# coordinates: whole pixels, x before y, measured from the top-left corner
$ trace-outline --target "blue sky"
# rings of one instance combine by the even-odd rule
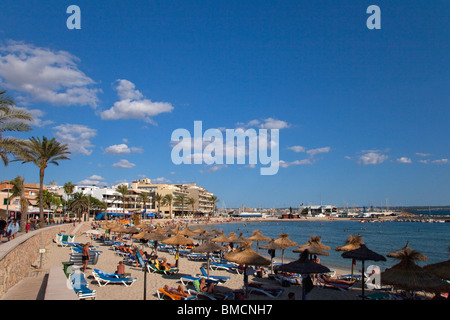
[[[387,197],[390,205],[447,205],[450,197],[449,56],[449,1],[441,1],[164,1],[41,1],[3,0],[0,5],[0,86],[15,98],[17,106],[30,110],[36,118],[31,132],[14,135],[18,137],[47,136],[68,144],[72,151],[71,160],[47,168],[45,182],[114,184],[143,177],[162,182],[196,182],[216,194],[221,201],[219,207],[236,207],[242,205],[257,207],[297,206],[301,203],[384,205]],[[203,128],[278,128],[281,166],[276,176],[261,176],[258,168],[245,165],[173,165],[171,158],[171,134],[177,127],[192,131],[195,120],[203,121]],[[38,182],[38,170],[31,165],[13,163],[0,169],[1,181],[22,174],[27,182]],[[370,30],[366,27],[367,7],[374,4],[381,8],[381,30]],[[66,7],[77,4],[81,10],[81,30],[68,30]]]

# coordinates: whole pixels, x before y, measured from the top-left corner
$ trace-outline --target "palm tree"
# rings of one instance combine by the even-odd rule
[[[5,94],[5,91],[0,91],[0,158],[2,159],[5,166],[8,164],[8,154],[16,152],[21,147],[20,143],[20,139],[9,137],[2,137],[3,132],[30,131],[31,129],[30,125],[23,121],[32,121],[33,119],[32,115],[26,111],[15,108],[15,102]]]
[[[194,208],[196,201],[194,198],[191,197],[187,199],[187,204],[190,205],[191,205],[192,213],[193,216],[194,214]]]
[[[184,212],[185,206],[187,199],[188,198],[184,195],[179,195],[174,198],[174,203],[176,206],[180,206],[182,211],[182,216],[184,216]]]
[[[143,202],[144,208],[144,212],[146,209],[147,201],[148,203],[150,196],[149,198],[149,193],[147,192],[143,192],[139,194],[139,197],[142,204]]]
[[[45,169],[46,169],[49,163],[59,165],[58,160],[71,160],[66,155],[70,154],[67,144],[62,144],[53,138],[49,140],[44,136],[41,141],[40,137],[32,137],[27,140],[21,142],[21,148],[16,153],[16,160],[20,160],[24,163],[32,162],[39,168],[40,172],[40,224],[42,228],[44,225],[43,198],[43,189]]]
[[[169,206],[170,209],[169,214],[170,219],[172,219],[172,212],[173,196],[172,194],[167,194],[163,197],[162,201],[164,206],[165,205]]]
[[[108,219],[107,211],[109,204],[108,206],[108,202],[104,200],[100,200],[98,204],[98,208],[105,211],[105,217],[104,215],[106,222]]]
[[[73,193],[75,187],[70,181],[66,183],[65,183],[63,187],[63,189],[66,195],[67,195],[67,199],[65,199],[65,205],[66,205],[69,199],[71,194]],[[65,209],[66,211],[66,207],[64,205],[64,214],[66,214]]]
[[[81,216],[82,212],[87,210],[89,206],[86,197],[83,193],[79,192],[73,194],[73,198],[71,199],[69,203],[69,207],[71,211],[76,211],[77,213],[78,221],[81,222]]]
[[[156,193],[154,197],[153,196],[153,200],[156,201],[154,202],[158,204],[158,212],[160,212],[161,204],[161,203],[163,199],[161,195],[157,193]]]
[[[118,193],[122,200],[123,204],[123,212],[125,215],[125,210],[126,196],[128,193],[128,186],[122,184],[117,186],[115,191]]]
[[[216,210],[216,206],[217,208],[216,203],[218,203],[220,200],[216,197],[218,196],[211,196],[209,199],[211,203],[212,201],[213,207],[213,211],[215,214]],[[208,217],[209,219],[209,215],[208,213]]]
[[[27,220],[28,204],[28,200],[25,195],[25,189],[24,180],[21,176],[17,176],[15,179],[9,182],[12,186],[11,190],[11,194],[8,200],[12,200],[14,198],[19,197],[19,201],[21,213],[20,226],[20,230],[22,233],[25,229],[26,222]]]
[[[58,207],[61,203],[61,197],[47,190],[43,190],[43,205],[44,209],[51,209],[53,205],[54,206]],[[36,198],[38,204],[40,204],[40,192]]]

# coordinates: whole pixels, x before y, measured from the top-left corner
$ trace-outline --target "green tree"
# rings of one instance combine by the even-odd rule
[[[196,201],[194,198],[191,197],[187,199],[187,204],[191,206],[192,214],[193,216],[194,214],[194,208]]]
[[[63,189],[66,195],[67,195],[67,199],[64,199],[64,214],[66,214],[66,206],[70,198],[70,196],[73,192],[75,187],[76,186],[72,184],[72,182],[68,181],[70,182],[65,183],[63,187]]]
[[[122,199],[123,205],[123,212],[125,215],[125,210],[126,200],[127,202],[126,196],[128,193],[128,186],[122,184],[117,186],[115,191],[120,195],[118,196]]]
[[[174,200],[174,205],[181,207],[182,212],[182,216],[184,216],[184,211],[187,200],[187,197],[184,195],[177,195]]]
[[[158,204],[158,212],[160,212],[161,206],[161,205],[163,198],[160,194],[156,193],[154,197],[153,196],[153,200],[156,201],[154,202]]]
[[[34,120],[32,116],[29,112],[16,108],[15,107],[15,102],[8,96],[7,96],[5,91],[0,91],[0,158],[2,159],[5,166],[8,164],[8,155],[17,152],[21,147],[21,140],[16,138],[8,137],[3,137],[3,132],[13,132],[30,131],[31,127],[27,122]]]
[[[164,206],[169,206],[169,215],[170,219],[173,219],[172,214],[172,209],[173,199],[174,199],[172,194],[166,194],[163,198],[162,202]]]
[[[44,225],[43,198],[43,190],[45,170],[49,164],[59,165],[58,160],[66,160],[70,159],[66,155],[70,154],[67,144],[62,144],[53,138],[49,140],[45,137],[41,138],[32,137],[27,140],[21,142],[21,148],[16,153],[16,160],[23,161],[23,163],[33,162],[39,169],[40,185],[40,224],[42,228]]]
[[[14,198],[18,197],[19,199],[20,208],[21,212],[20,226],[20,230],[22,233],[25,229],[26,222],[27,220],[28,206],[28,199],[26,198],[25,189],[24,179],[20,176],[17,176],[15,179],[9,182],[12,185],[10,197],[9,196],[8,200],[12,200]]]
[[[216,211],[217,205],[216,205],[220,200],[216,197],[218,196],[211,196],[209,199],[211,203],[212,201],[213,207],[213,211],[211,212],[215,213]],[[209,215],[208,213],[208,219],[209,217],[210,213]]]
[[[77,193],[74,193],[72,198],[69,202],[69,209],[72,211],[77,213],[78,221],[79,222],[81,222],[81,217],[82,213],[88,210],[89,205],[85,195],[84,194],[80,192],[75,192]]]

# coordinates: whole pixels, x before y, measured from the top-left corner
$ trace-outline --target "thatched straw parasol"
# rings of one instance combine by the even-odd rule
[[[208,233],[210,236],[217,236],[221,234],[222,232],[216,229],[214,229],[212,230]]]
[[[190,236],[194,236],[198,233],[196,233],[191,230],[186,226],[186,227],[179,232],[181,235]]]
[[[337,247],[334,249],[337,251],[351,251],[359,248],[364,243],[361,235],[351,235],[347,238],[345,246]],[[351,272],[351,279],[353,279],[353,275],[354,261],[352,261]]]
[[[208,278],[209,280],[209,275],[210,269],[209,265],[210,261],[209,257],[211,252],[220,251],[224,251],[225,249],[224,247],[210,241],[205,241],[200,245],[196,247],[195,247],[190,251],[194,252],[203,253],[207,253],[207,270]]]
[[[206,231],[202,228],[200,227],[197,229],[192,231],[195,233],[201,234],[202,233]]]
[[[142,232],[133,235],[132,238],[133,239],[143,239],[144,235],[148,234],[147,233],[146,231],[140,231]]]
[[[446,260],[448,261],[445,261],[433,264],[430,264],[423,267],[424,270],[436,276],[441,279],[446,280],[450,280],[450,260]]]
[[[393,258],[399,259],[408,258],[412,260],[419,261],[424,261],[429,260],[427,256],[417,251],[413,250],[409,247],[409,241],[407,241],[406,246],[401,249],[388,253],[387,256]]]
[[[230,232],[228,238],[228,242],[235,243],[240,243],[243,241],[240,239],[238,239],[235,232]]]
[[[293,246],[297,246],[297,243],[289,239],[289,235],[287,234],[281,233],[283,234],[280,234],[278,239],[275,240],[275,243],[280,245],[284,247],[284,249],[282,249],[282,263],[284,263],[284,250],[289,247]]]
[[[425,261],[429,258],[419,252],[409,248],[409,243],[407,242],[406,246],[399,250],[389,253],[387,256],[402,260],[399,263],[381,273],[381,283],[388,284],[398,288],[411,291],[418,290],[422,290],[435,293],[443,292],[447,292],[450,288],[449,284],[440,277],[431,272],[438,264],[425,266],[428,268],[426,269],[419,266],[413,261]],[[448,272],[446,276],[448,279]]]
[[[206,241],[211,240],[211,236],[205,231],[204,232],[197,236],[193,237],[193,238],[197,240]]]
[[[138,228],[134,227],[129,227],[131,228],[126,228],[126,232],[123,233],[132,234],[137,234],[141,231]]]
[[[162,241],[163,244],[175,245],[177,246],[177,250],[175,258],[176,263],[176,267],[178,267],[178,263],[179,247],[181,245],[185,246],[192,245],[195,243],[190,239],[184,236],[179,233],[176,234]]]
[[[321,242],[321,237],[319,236],[310,236],[310,241],[309,239],[305,245],[306,246],[307,246],[311,243],[315,245],[317,247],[322,250],[329,250],[332,248],[328,246],[327,246],[322,243]],[[298,246],[301,248],[303,245]]]
[[[256,241],[257,243],[257,250],[258,252],[259,242],[264,241],[270,241],[271,239],[272,238],[262,235],[262,234],[260,230],[254,230],[252,236],[251,236],[245,239],[252,241]]]
[[[311,242],[309,239],[306,244],[302,245],[301,245],[297,248],[293,250],[293,252],[300,253],[304,252],[306,249],[310,255],[318,255],[329,256],[330,254],[326,252],[318,246],[315,242]]]
[[[273,274],[273,261],[275,250],[283,250],[284,248],[284,247],[280,245],[275,243],[275,239],[272,239],[266,244],[258,247],[261,249],[265,249],[273,251],[273,254],[271,254],[271,271]]]
[[[270,260],[251,250],[250,245],[248,245],[245,249],[239,252],[229,253],[225,254],[224,257],[226,260],[237,263],[245,266],[244,273],[244,284],[247,292],[248,285],[248,281],[247,266],[259,266],[268,265],[272,262]]]
[[[223,233],[221,234],[215,238],[210,240],[213,242],[216,242],[221,243],[230,242],[229,238],[225,236],[225,234]]]
[[[284,264],[279,267],[278,270],[286,272],[304,274],[315,274],[326,273],[331,272],[329,268],[320,264],[316,263],[312,261],[308,258],[309,253],[307,249],[301,253],[301,254],[298,260],[296,260],[287,264]],[[303,283],[304,281],[302,280],[302,299],[306,301],[306,293],[305,286]]]
[[[427,292],[437,293],[442,292],[448,292],[449,288],[449,284],[436,276],[428,272],[423,268],[415,264],[413,260],[404,257],[399,264],[397,264],[381,273],[381,282],[404,290],[414,291],[415,290],[423,290]]]
[[[367,248],[363,243],[360,247],[354,250],[348,251],[343,253],[341,257],[346,258],[353,259],[362,261],[362,271],[361,269],[362,277],[362,299],[365,299],[364,292],[365,283],[364,278],[364,262],[368,260],[375,261],[386,261],[385,257]]]

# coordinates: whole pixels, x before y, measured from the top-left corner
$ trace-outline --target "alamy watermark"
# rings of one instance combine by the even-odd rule
[[[204,133],[202,126],[202,121],[194,121],[194,132],[193,136],[187,129],[180,128],[173,131],[171,138],[172,146],[171,159],[174,164],[205,164],[210,165],[214,164],[219,165],[243,164],[254,165],[259,164],[267,167],[260,167],[260,175],[274,175],[278,172],[279,166],[279,129],[257,129],[249,128],[245,130],[241,128],[220,130],[216,128],[207,129]]]

